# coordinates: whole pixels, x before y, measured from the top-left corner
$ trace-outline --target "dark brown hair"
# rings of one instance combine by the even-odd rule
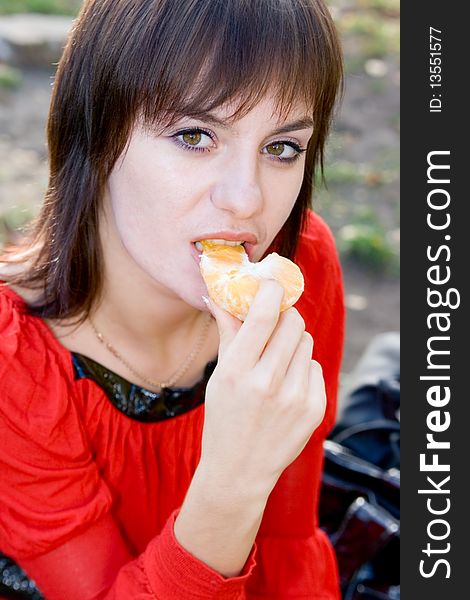
[[[17,262],[29,260],[29,269],[9,281],[41,290],[41,300],[29,309],[34,314],[48,318],[86,317],[100,292],[102,283],[102,260],[99,236],[100,204],[107,179],[117,159],[124,149],[137,119],[143,119],[145,125],[170,124],[182,116],[199,116],[229,101],[234,102],[233,119],[245,114],[269,92],[274,92],[280,114],[286,113],[294,102],[302,101],[311,108],[314,124],[314,133],[308,146],[304,179],[296,205],[272,246],[280,253],[292,258],[296,249],[306,210],[310,206],[315,170],[323,170],[324,147],[337,94],[342,84],[342,59],[336,32],[329,13],[322,0],[86,0],[69,38],[56,74],[48,124],[50,179],[44,205],[20,254],[16,248],[7,260]]]

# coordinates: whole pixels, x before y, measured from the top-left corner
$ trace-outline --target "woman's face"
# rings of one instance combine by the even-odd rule
[[[202,119],[184,118],[169,129],[155,132],[135,127],[127,149],[117,162],[109,178],[106,199],[114,217],[112,224],[132,265],[161,290],[176,296],[198,309],[205,308],[200,295],[208,294],[198,268],[198,251],[194,243],[202,239],[242,240],[252,261],[259,261],[290,214],[299,192],[303,178],[306,147],[313,130],[312,122],[303,106],[299,104],[282,121],[273,111],[273,101],[267,97],[245,116],[231,123],[227,118],[230,114],[229,108],[219,108]]]

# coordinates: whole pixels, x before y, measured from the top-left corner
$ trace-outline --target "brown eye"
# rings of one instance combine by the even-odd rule
[[[192,146],[196,146],[201,142],[202,138],[202,133],[200,132],[187,132],[182,135],[182,138],[185,143]]]
[[[267,145],[262,149],[262,153],[271,157],[281,162],[292,162],[302,154],[305,150],[301,148],[293,142],[281,141],[276,141]]]
[[[285,149],[285,145],[282,143],[274,143],[267,146],[266,145],[267,153],[276,156],[281,156],[283,153]]]

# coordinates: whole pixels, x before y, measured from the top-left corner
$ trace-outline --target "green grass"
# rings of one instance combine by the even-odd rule
[[[382,79],[373,79],[369,81],[368,88],[369,92],[373,95],[382,95],[386,92],[387,88],[387,82]]]
[[[343,34],[351,34],[357,36],[361,41],[361,54],[363,58],[381,58],[389,54],[399,55],[399,23],[398,19],[383,18],[383,16],[357,11],[359,12],[350,13],[343,15],[340,19],[339,26]]]
[[[398,269],[398,249],[371,207],[363,206],[356,208],[349,224],[345,225],[339,229],[337,237],[339,249],[342,255],[354,260],[362,265],[377,271],[396,273]]]
[[[82,4],[82,0],[0,0],[0,14],[8,14],[32,12],[50,14],[75,15]]]
[[[397,176],[397,170],[393,168],[387,168],[381,165],[372,163],[360,163],[344,160],[335,160],[329,159],[329,161],[325,166],[325,173],[326,183],[328,188],[338,185],[358,185],[370,187],[376,187],[393,181]],[[316,183],[320,188],[318,179]]]
[[[386,233],[379,225],[375,225],[362,223],[352,223],[342,227],[338,233],[338,237],[339,247],[342,254],[354,259],[362,264],[375,270],[384,270],[390,268],[396,255],[392,247],[387,238]]]
[[[21,73],[19,70],[4,64],[0,64],[0,89],[15,89],[19,87],[21,83],[22,79]]]
[[[361,56],[353,54],[347,54],[344,58],[344,67],[346,75],[353,75],[362,74],[364,70],[365,58]]]
[[[28,206],[13,206],[0,213],[0,250],[6,244],[13,242],[29,224],[35,216],[34,210]]]
[[[400,12],[400,0],[357,0],[358,6],[364,9],[374,10],[389,16],[399,16]]]
[[[398,113],[393,115],[392,115],[388,118],[388,122],[391,127],[396,131],[400,131],[400,114]]]
[[[13,206],[0,213],[0,219],[5,229],[15,230],[23,228],[34,218],[35,214],[33,209],[28,206]]]

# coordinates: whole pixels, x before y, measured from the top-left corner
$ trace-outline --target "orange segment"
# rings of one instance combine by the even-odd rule
[[[281,312],[292,306],[298,300],[304,289],[304,279],[300,268],[290,260],[275,253],[271,253],[258,263],[251,263],[242,245],[232,246],[221,245],[205,240],[201,242],[203,249],[200,264],[201,273],[208,289],[209,296],[220,306],[241,320],[245,319],[251,304],[257,293],[261,279],[276,279],[284,288],[284,296],[281,306]]]
[[[243,263],[247,257],[244,247],[240,245],[235,246],[221,245],[208,241],[204,240],[200,242],[203,248],[203,254],[210,257],[220,263],[234,264]]]

